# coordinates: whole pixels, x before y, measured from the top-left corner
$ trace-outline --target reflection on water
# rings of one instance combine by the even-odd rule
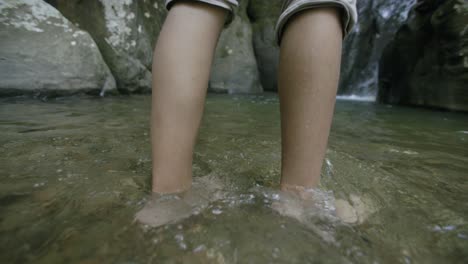
[[[314,202],[303,204],[276,191],[279,179],[280,139],[278,100],[274,95],[254,96],[227,96],[213,95],[208,98],[205,115],[194,157],[195,183],[202,182],[207,190],[216,190],[216,194],[188,199],[187,203],[197,209],[180,220],[155,227],[135,222],[135,215],[151,201],[150,189],[149,96],[102,98],[75,98],[55,99],[45,102],[27,99],[0,99],[0,258],[8,263],[181,263],[448,263],[468,263],[468,117],[462,114],[376,105],[364,102],[338,101],[320,189]],[[344,218],[337,212],[341,207],[345,210]]]

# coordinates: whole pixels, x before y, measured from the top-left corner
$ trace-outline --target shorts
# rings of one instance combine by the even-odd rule
[[[282,8],[281,13],[275,28],[276,38],[277,43],[280,44],[284,27],[292,16],[307,9],[319,7],[339,7],[342,11],[342,16],[343,36],[346,37],[357,22],[358,17],[357,14],[356,0],[283,0],[284,2]],[[234,0],[193,0],[195,1],[208,3],[225,9],[229,11],[228,23],[232,20],[234,7],[238,6],[238,1]],[[178,0],[166,0],[166,8],[170,9],[171,4]]]
[[[238,1],[236,0],[191,0],[193,1],[202,2],[216,6],[220,7],[229,11],[228,17],[226,19],[226,25],[230,24],[233,20],[234,8],[238,6]],[[169,10],[172,4],[178,0],[165,0],[165,5],[167,10]]]

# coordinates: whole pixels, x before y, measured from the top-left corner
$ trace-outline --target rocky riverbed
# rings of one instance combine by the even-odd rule
[[[134,219],[151,198],[150,191],[151,169],[149,134],[150,96],[56,98],[45,102],[26,98],[0,98],[0,196],[0,258],[6,263],[306,263],[465,263],[468,258],[467,162],[468,126],[465,114],[398,107],[351,101],[338,101],[320,187],[304,211],[297,211],[297,202],[285,198],[278,192],[280,157],[280,140],[279,105],[276,95],[268,94],[260,96],[210,95],[194,156],[194,190],[203,196],[216,190],[216,199],[211,196],[201,203],[188,197],[190,203],[201,205],[198,212],[179,221],[157,227],[145,226]],[[345,220],[339,216],[337,210],[348,204]],[[173,211],[181,209],[167,204]],[[278,210],[278,203],[285,205]]]

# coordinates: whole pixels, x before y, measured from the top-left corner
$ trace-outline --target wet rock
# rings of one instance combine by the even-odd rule
[[[259,76],[252,43],[252,28],[248,18],[246,10],[248,1],[240,1],[240,6],[236,9],[236,13],[232,22],[221,34],[217,47],[210,79],[209,91],[216,92],[241,93],[253,93],[262,92],[262,88],[259,80]]]
[[[378,100],[383,103],[411,105],[441,108],[455,110],[468,111],[468,26],[468,2],[461,0],[424,0],[419,2],[414,7],[405,25],[400,28],[393,41],[387,47],[380,63],[380,78]]]
[[[78,28],[69,21],[50,5],[40,0],[20,0],[16,1],[0,1],[0,94],[5,95],[33,93],[43,93],[68,94],[80,92],[92,92],[98,94],[115,89],[115,81],[94,42],[88,33]]]
[[[149,92],[151,88],[151,67],[153,48],[166,14],[163,0],[136,1],[132,0],[59,0],[47,0],[64,14],[68,19],[77,24],[83,29],[89,32],[96,42],[105,60],[115,77],[119,91],[123,93],[140,92]]]

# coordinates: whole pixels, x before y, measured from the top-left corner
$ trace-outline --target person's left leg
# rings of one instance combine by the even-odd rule
[[[192,188],[192,158],[195,142],[203,111],[210,70],[215,48],[226,17],[227,11],[231,9],[223,0],[195,1],[167,0],[166,4],[171,6],[170,10],[158,39],[154,54],[153,74],[152,115],[151,123],[153,162],[153,178],[152,189],[154,193],[144,207],[134,216],[138,222],[155,227],[181,220],[206,207],[210,201],[218,199],[217,193],[222,187],[222,183],[208,175],[199,178]]]

